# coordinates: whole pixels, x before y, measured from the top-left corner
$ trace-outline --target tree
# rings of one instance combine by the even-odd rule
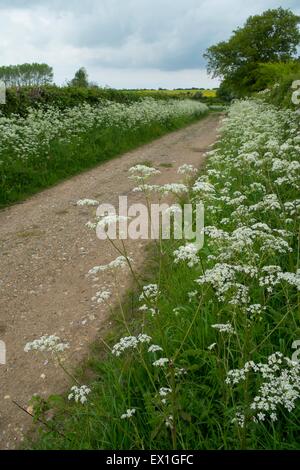
[[[75,74],[74,78],[69,82],[69,86],[80,87],[82,87],[87,88],[89,85],[88,78],[88,74],[85,68],[83,67],[81,67]]]
[[[207,70],[214,77],[222,77],[226,82],[226,86],[240,92],[240,94],[247,92],[256,79],[256,69],[259,64],[271,62],[286,62],[292,60],[295,56],[300,40],[300,34],[298,26],[300,21],[300,17],[294,14],[291,10],[280,8],[267,10],[261,15],[250,16],[243,27],[235,30],[229,40],[221,42],[208,48],[204,56],[208,62]]]
[[[24,64],[4,66],[0,67],[0,80],[4,81],[7,87],[37,86],[41,86],[51,84],[53,80],[53,69],[48,65],[44,63],[41,64],[37,63],[28,64],[30,63],[24,63]]]

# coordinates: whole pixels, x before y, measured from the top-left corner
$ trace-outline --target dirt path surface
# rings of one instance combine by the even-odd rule
[[[99,274],[97,282],[87,279],[86,274],[93,266],[109,262],[117,256],[108,242],[97,240],[94,232],[85,227],[86,223],[94,218],[95,207],[79,207],[75,204],[79,199],[88,198],[96,199],[101,203],[110,203],[118,207],[118,195],[128,195],[129,203],[143,197],[130,192],[135,184],[128,179],[128,169],[135,164],[148,161],[161,170],[161,174],[150,181],[157,184],[178,181],[177,167],[186,162],[199,167],[203,160],[203,154],[215,140],[220,116],[212,115],[186,128],[167,135],[153,142],[42,192],[22,203],[0,212],[0,339],[6,343],[7,357],[6,365],[0,365],[0,449],[10,449],[18,446],[24,434],[32,424],[32,419],[13,404],[14,400],[26,408],[33,393],[43,397],[63,391],[69,383],[66,377],[50,363],[46,363],[41,353],[24,353],[24,344],[43,335],[55,334],[71,344],[68,361],[74,365],[88,354],[88,346],[101,332],[109,319],[107,308],[94,305],[91,299],[100,288],[108,284],[107,274]],[[127,241],[127,247],[135,262],[139,264],[144,260],[143,244],[138,241]],[[124,275],[124,282],[119,288],[120,293],[124,292],[129,281]]]

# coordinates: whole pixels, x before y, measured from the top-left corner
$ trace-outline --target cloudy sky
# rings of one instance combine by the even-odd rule
[[[79,67],[85,66],[89,73],[90,80],[117,88],[156,87],[174,88],[195,86],[210,87],[216,86],[217,82],[208,77],[205,70],[205,62],[202,55],[207,47],[221,40],[227,39],[236,27],[242,25],[249,15],[258,14],[269,8],[283,7],[290,8],[300,15],[300,0],[252,0],[248,2],[244,0],[0,0],[0,16],[1,20],[0,37],[0,65],[6,65],[27,62],[45,62],[54,67],[55,81],[60,84],[71,78]]]

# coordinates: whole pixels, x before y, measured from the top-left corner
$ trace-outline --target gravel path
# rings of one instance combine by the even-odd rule
[[[109,324],[109,313],[105,307],[94,307],[91,299],[97,290],[96,286],[85,275],[93,266],[111,261],[117,256],[108,242],[97,240],[94,233],[85,227],[86,222],[93,219],[95,208],[75,206],[78,199],[89,198],[118,206],[118,195],[128,195],[130,203],[142,197],[131,193],[134,183],[128,179],[128,169],[135,164],[147,161],[160,168],[162,174],[150,181],[157,184],[178,181],[177,167],[186,162],[199,167],[203,160],[203,154],[216,139],[219,114],[210,116],[186,128],[167,135],[157,140],[42,192],[19,204],[0,212],[0,339],[6,343],[7,353],[7,365],[0,365],[0,448],[5,449],[17,447],[33,421],[13,403],[14,400],[27,409],[30,398],[36,393],[43,397],[63,391],[69,385],[66,377],[51,364],[46,364],[40,354],[24,353],[24,344],[45,334],[56,334],[71,344],[68,361],[75,365],[88,355],[89,344],[99,336]],[[138,266],[144,260],[144,245],[138,241],[129,241],[127,247]],[[119,290],[121,294],[128,287],[130,280],[125,278]],[[98,283],[98,290],[104,282],[104,275],[100,274]]]

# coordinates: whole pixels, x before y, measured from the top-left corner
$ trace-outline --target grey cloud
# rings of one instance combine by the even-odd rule
[[[2,58],[10,63],[22,60],[30,61],[40,57],[63,70],[63,63],[74,64],[74,68],[83,65],[96,69],[144,70],[149,69],[167,72],[205,68],[203,53],[208,46],[229,37],[231,31],[244,22],[248,16],[279,6],[289,7],[300,14],[299,0],[254,0],[246,3],[242,0],[65,0],[0,0],[1,15],[6,17],[0,32],[0,41],[5,44],[6,51]]]

